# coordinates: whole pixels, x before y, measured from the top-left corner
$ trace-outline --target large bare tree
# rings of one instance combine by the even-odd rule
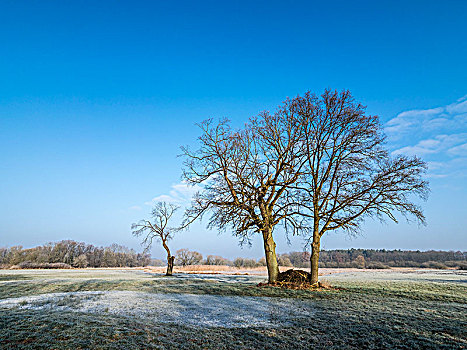
[[[327,90],[319,97],[308,92],[304,96],[295,98],[291,106],[304,129],[304,142],[306,146],[307,169],[306,176],[300,180],[297,190],[301,193],[300,208],[301,213],[310,220],[310,241],[312,249],[311,260],[311,283],[318,283],[318,264],[321,238],[325,232],[339,229],[352,233],[358,232],[365,218],[371,217],[381,220],[387,218],[397,222],[396,213],[400,213],[408,219],[413,217],[420,223],[426,223],[421,208],[411,201],[414,196],[426,199],[428,192],[428,183],[422,178],[427,166],[418,157],[390,156],[384,145],[384,137],[378,117],[365,114],[365,107],[356,102],[349,91],[335,91]]]
[[[180,229],[169,226],[169,222],[179,207],[171,203],[163,202],[157,202],[154,207],[151,214],[153,221],[147,220],[142,220],[138,223],[132,225],[133,235],[138,236],[144,236],[142,243],[145,247],[145,251],[149,250],[154,239],[159,240],[162,244],[167,253],[167,268],[166,275],[169,276],[173,275],[174,256],[172,256],[167,243],[172,238],[174,233]]]
[[[184,170],[184,180],[193,185],[198,185],[202,188],[194,197],[192,205],[186,212],[185,226],[209,211],[211,215],[208,224],[208,228],[217,228],[221,230],[231,229],[240,239],[242,243],[249,242],[252,233],[260,233],[263,239],[269,282],[275,282],[279,272],[275,250],[276,246],[273,236],[274,228],[280,224],[289,232],[297,233],[301,230],[303,218],[298,213],[296,191],[292,186],[302,177],[307,164],[303,139],[304,128],[296,122],[296,118],[291,113],[290,107],[286,101],[274,114],[264,112],[252,119],[241,130],[233,131],[228,120],[223,120],[218,123],[208,120],[200,124],[201,132],[199,139],[200,148],[193,151],[187,148],[182,148],[185,157]]]
[[[413,195],[425,198],[428,192],[428,183],[421,178],[427,166],[421,159],[400,156],[392,158],[384,147],[384,136],[377,116],[366,115],[364,106],[356,103],[348,90],[340,92],[327,90],[320,98],[308,92],[304,96],[286,100],[275,113],[263,112],[239,130],[233,131],[227,119],[218,123],[208,120],[201,124],[200,147],[194,151],[182,147],[185,156],[184,177],[187,182],[201,187],[186,213],[185,226],[210,211],[209,228],[232,229],[242,242],[247,241],[252,233],[259,232],[263,238],[269,281],[274,283],[279,273],[273,235],[274,228],[280,224],[289,232],[307,235],[311,242],[312,283],[318,282],[318,267],[320,240],[326,231],[339,229],[357,233],[365,217],[375,217],[381,220],[387,217],[397,222],[395,212],[399,212],[407,217],[413,215],[419,222],[424,223],[424,217],[420,208],[410,201]]]

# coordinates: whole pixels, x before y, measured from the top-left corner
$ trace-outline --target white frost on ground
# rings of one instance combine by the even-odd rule
[[[322,279],[328,280],[331,284],[334,281],[360,281],[364,282],[377,281],[395,281],[418,282],[456,283],[464,284],[467,283],[467,271],[459,270],[442,270],[420,269],[399,269],[377,270],[354,270],[346,271],[344,268],[333,273],[322,277]]]
[[[290,324],[292,319],[296,322],[308,318],[313,315],[313,302],[309,300],[278,298],[210,295],[146,293],[130,291],[102,291],[97,292],[79,292],[57,293],[6,299],[0,300],[0,308],[9,308],[13,307],[94,313],[106,313],[150,319],[155,322],[184,324],[188,326],[205,327],[224,327],[228,328],[247,327],[282,327]]]

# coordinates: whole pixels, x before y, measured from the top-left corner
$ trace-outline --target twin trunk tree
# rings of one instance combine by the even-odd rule
[[[287,100],[272,114],[264,112],[249,121],[242,129],[233,131],[227,119],[216,124],[211,120],[201,123],[200,148],[194,151],[182,147],[185,157],[184,178],[188,183],[201,186],[186,214],[184,226],[189,224],[206,213],[210,213],[208,227],[223,230],[232,229],[242,242],[249,242],[251,234],[259,233],[263,238],[269,281],[275,282],[279,273],[273,235],[276,226],[281,225],[287,234],[301,234],[307,236],[312,247],[311,266],[311,282],[317,284],[320,241],[325,231],[341,229],[351,233],[358,231],[365,217],[373,217],[383,220],[386,216],[397,222],[393,212],[412,215],[423,224],[425,218],[419,207],[412,203],[409,197],[414,194],[425,198],[428,191],[426,182],[421,179],[426,168],[424,162],[419,159],[400,156],[393,158],[383,146],[384,139],[378,117],[365,115],[365,107],[356,103],[348,91],[339,92],[327,90],[319,97],[310,93]]]
[[[144,238],[142,243],[145,247],[145,251],[149,250],[154,239],[159,240],[162,244],[167,253],[167,267],[166,276],[172,276],[175,257],[171,255],[171,253],[167,243],[172,237],[175,232],[179,230],[178,228],[169,227],[168,224],[173,215],[178,209],[179,207],[170,203],[164,202],[157,202],[154,207],[151,214],[153,221],[147,220],[142,220],[138,223],[132,225],[133,235],[138,236],[143,236]]]

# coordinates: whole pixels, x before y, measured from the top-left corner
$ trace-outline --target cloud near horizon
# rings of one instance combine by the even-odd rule
[[[194,194],[199,190],[199,186],[192,186],[183,181],[180,182],[172,185],[170,190],[168,194],[163,194],[155,197],[150,201],[144,203],[147,205],[152,205],[157,202],[167,202],[177,204],[188,204],[191,200]]]
[[[411,156],[417,155],[426,160],[429,168],[428,176],[432,178],[439,178],[456,175],[464,176],[467,165],[467,95],[457,100],[457,101],[446,106],[422,110],[411,110],[402,112],[385,124],[385,131],[393,155],[400,154]],[[411,141],[408,145],[407,139]]]

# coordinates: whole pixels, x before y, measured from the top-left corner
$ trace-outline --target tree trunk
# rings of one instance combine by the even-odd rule
[[[276,282],[279,272],[278,264],[275,249],[276,245],[273,238],[272,233],[272,228],[268,227],[262,231],[264,244],[266,262],[268,273],[268,282],[271,283]]]
[[[175,257],[173,256],[171,256],[170,250],[166,243],[166,239],[162,239],[162,242],[163,246],[167,253],[167,267],[166,276],[172,276],[173,270],[174,261]]]
[[[312,251],[310,259],[311,265],[311,284],[315,284],[318,283],[318,265],[319,261],[320,243],[320,239],[319,235],[314,235],[313,241],[312,244]]]
[[[173,272],[173,268],[174,262],[175,257],[169,255],[167,259],[167,263],[168,261],[166,276],[172,276]]]

